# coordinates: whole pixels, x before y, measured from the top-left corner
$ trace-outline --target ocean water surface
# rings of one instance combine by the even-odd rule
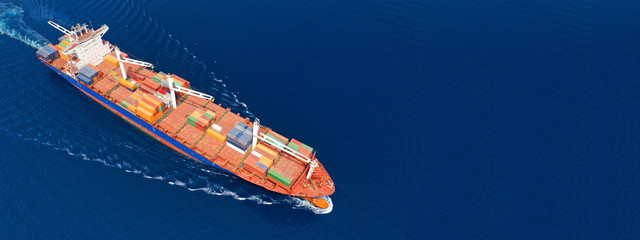
[[[640,113],[640,67],[640,3],[636,1],[603,2],[587,1],[326,1],[206,1],[126,0],[96,1],[4,0],[0,2],[0,208],[0,236],[4,239],[497,239],[640,239]],[[104,37],[134,58],[153,63],[159,71],[176,74],[190,81],[195,89],[212,94],[223,106],[313,146],[337,185],[330,210],[319,210],[298,199],[275,194],[181,155],[133,127],[86,96],[38,61],[35,49],[56,39],[62,34],[47,24],[50,19],[68,28],[75,23],[88,23],[96,28],[106,23],[110,29]]]

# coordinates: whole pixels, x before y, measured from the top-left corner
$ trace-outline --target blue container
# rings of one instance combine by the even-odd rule
[[[55,49],[47,45],[41,48],[36,52],[38,56],[48,61],[57,59],[59,56],[58,51]]]
[[[92,68],[88,66],[85,66],[79,70],[79,74],[82,75],[86,76],[87,78],[92,79],[98,76],[99,72]]]
[[[238,138],[239,133],[240,134],[237,130],[233,129],[227,134],[227,138],[229,139],[230,138]]]
[[[89,85],[90,85],[94,82],[93,79],[94,78],[89,78],[83,75],[79,74],[77,77],[79,81],[81,81],[86,84]]]
[[[259,162],[258,163],[257,165],[262,168],[266,170],[269,168],[265,165]]]
[[[242,134],[238,136],[238,138],[243,140],[247,142],[251,142],[252,136],[253,135],[247,134]]]
[[[243,143],[239,143],[231,139],[227,139],[227,142],[232,145],[244,151],[246,151],[246,149],[251,145],[247,143],[241,144]]]

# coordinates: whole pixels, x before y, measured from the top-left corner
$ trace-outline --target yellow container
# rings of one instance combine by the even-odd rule
[[[264,156],[260,158],[259,163],[261,163],[268,167],[266,168],[271,168],[272,164],[273,164],[273,160],[268,158]]]
[[[131,90],[134,90],[135,89],[135,85],[132,83],[121,78],[119,78],[119,83],[123,86]]]
[[[196,119],[200,119],[201,117],[204,113],[205,112],[203,112],[199,109],[195,110],[191,115],[192,116],[196,118]]]
[[[117,66],[118,66],[118,64],[119,66],[117,58],[111,55],[108,55],[104,57],[105,61],[106,61],[112,65]]]
[[[70,55],[63,54],[62,51],[58,51],[61,58],[68,61],[69,59],[70,61],[71,57]]]
[[[210,128],[207,129],[207,134],[222,142],[226,142],[226,136],[223,135]]]
[[[276,155],[277,157],[277,153],[269,148],[265,146],[261,143],[260,143],[256,145],[256,147],[269,154],[275,157]]]

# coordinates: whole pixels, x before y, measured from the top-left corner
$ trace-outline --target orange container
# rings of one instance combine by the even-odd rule
[[[127,109],[133,112],[136,112],[136,106],[132,104],[131,104],[127,106]]]
[[[152,106],[148,103],[144,101],[139,101],[138,104],[138,109],[142,109],[141,108],[149,112],[150,113],[149,115],[156,112],[156,108]]]
[[[145,96],[145,99],[149,101],[155,105],[153,106],[159,106],[164,102],[161,99],[153,95],[149,94]]]
[[[139,102],[139,106],[136,110],[136,114],[144,119],[150,122],[153,115],[153,113],[149,111],[148,111],[145,109],[140,107],[140,103]]]

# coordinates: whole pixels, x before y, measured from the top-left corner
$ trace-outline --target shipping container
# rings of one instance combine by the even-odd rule
[[[298,151],[300,149],[300,145],[297,144],[293,142],[293,139],[287,146],[295,151]]]
[[[211,159],[213,159],[221,148],[225,145],[224,142],[222,142],[209,135],[205,135],[196,145],[196,150],[200,151],[202,153],[207,157]]]
[[[177,134],[177,138],[185,143],[187,146],[192,147],[196,144],[199,139],[205,134],[204,131],[202,131],[194,127],[189,125],[185,125]]]
[[[260,153],[266,156],[270,156],[273,160],[278,154],[278,151],[273,148],[264,144],[265,143],[259,143],[256,145],[257,151],[258,149]]]
[[[249,155],[245,160],[243,163],[243,168],[256,175],[263,177],[266,173],[266,169],[262,168],[258,166],[259,162],[257,157],[253,155]]]
[[[178,112],[177,111],[173,111],[170,115],[166,117],[159,123],[158,127],[162,130],[166,132],[168,134],[172,136],[176,134],[186,123],[186,119]]]
[[[122,87],[118,87],[118,88],[109,94],[109,97],[113,99],[116,103],[119,103],[129,96],[132,92],[132,91]]]
[[[313,148],[305,144],[303,144],[302,143],[301,148],[303,148],[309,151],[309,152],[313,152]]]
[[[94,80],[91,78],[89,78],[83,75],[78,75],[77,77],[79,81],[80,81],[88,85],[89,85],[93,84]]]
[[[299,153],[306,157],[311,157],[312,153],[313,152],[308,150],[308,149],[300,147],[299,150],[297,150]]]
[[[222,159],[224,162],[223,167],[227,168],[228,169],[233,170],[238,167],[241,163],[243,159],[243,153],[239,152],[231,147],[227,144],[220,150],[218,154],[218,158]],[[229,165],[230,166],[225,166],[225,165]]]
[[[267,133],[267,134],[278,139],[280,139],[279,143],[280,142],[283,142],[281,143],[285,144],[289,142],[288,138],[286,138],[272,130]]]
[[[103,95],[105,95],[110,91],[116,87],[119,83],[117,82],[109,76],[102,78],[101,80],[94,84],[94,90],[95,88],[97,92]]]
[[[280,146],[285,146],[286,144],[286,142],[279,138],[275,135],[271,134],[274,132],[270,132],[265,135],[267,136],[266,141],[267,141],[273,144]]]
[[[99,72],[93,68],[89,66],[85,66],[78,71],[79,75],[78,76],[82,75],[89,79],[92,79],[98,76],[99,74]]]
[[[142,82],[147,78],[143,75],[135,72],[129,72],[128,75],[131,79],[133,79],[137,80],[141,82]]]
[[[41,48],[36,52],[38,56],[44,59],[44,60],[51,61],[56,59],[59,58],[59,54],[57,49],[54,47],[47,45]]]
[[[105,62],[106,62],[114,66],[119,66],[118,61],[116,57],[112,55],[108,55],[104,57]]]
[[[135,113],[136,109],[136,106],[132,104],[131,103],[128,107],[127,105],[127,109],[130,111]]]
[[[274,180],[278,183],[282,184],[286,188],[288,189],[290,186],[292,181],[293,180],[286,177],[285,177],[276,170],[274,169],[270,169],[267,173],[269,179]]]
[[[212,129],[217,132],[219,133],[222,132],[222,127],[216,124],[212,124],[211,126],[211,130]]]
[[[212,129],[208,129],[207,132],[207,134],[211,136],[217,140],[221,142],[226,142],[226,136],[223,135],[218,132],[217,132]]]
[[[265,169],[267,169],[271,168],[273,164],[273,160],[269,158],[268,157],[263,155],[260,159],[259,162],[261,164],[265,166]]]

